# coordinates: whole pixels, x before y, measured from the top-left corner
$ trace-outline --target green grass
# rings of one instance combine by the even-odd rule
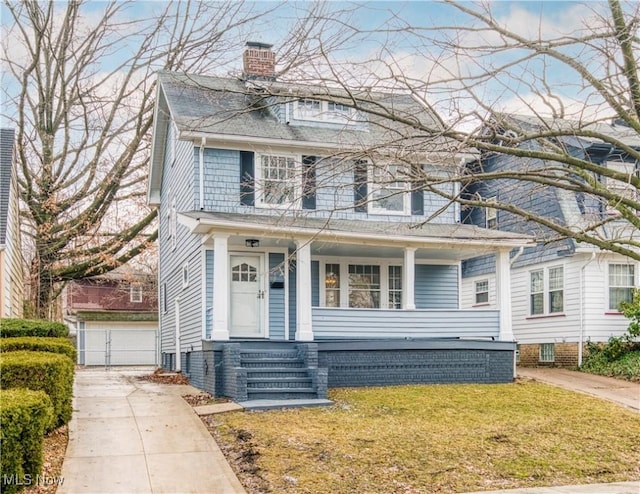
[[[305,493],[449,493],[518,487],[640,480],[640,415],[604,401],[533,382],[503,385],[457,385],[335,389],[329,392],[335,406],[325,408],[227,414],[209,417],[209,423],[227,456],[250,492]]]
[[[584,372],[601,375],[615,377],[637,382],[640,382],[640,351],[633,351],[625,354],[621,357],[613,361],[609,361],[602,352],[589,356],[580,370]]]

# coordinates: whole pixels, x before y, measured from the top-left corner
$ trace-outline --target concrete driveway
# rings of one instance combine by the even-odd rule
[[[80,369],[76,371],[74,390],[74,413],[69,425],[69,441],[61,475],[65,482],[57,489],[57,494],[102,493],[144,494],[175,493],[233,494],[245,492],[211,435],[191,407],[180,396],[198,391],[190,386],[156,384],[139,380],[135,377],[149,373],[154,369],[113,369]]]
[[[640,414],[640,383],[636,383],[612,378],[558,368],[530,368],[520,367],[516,370],[519,376],[530,378],[567,389],[584,393],[615,402]]]

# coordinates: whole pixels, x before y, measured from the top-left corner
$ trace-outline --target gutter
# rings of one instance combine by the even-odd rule
[[[582,366],[583,356],[584,330],[584,304],[585,306],[584,297],[584,288],[585,280],[584,282],[585,271],[586,267],[595,259],[596,255],[596,251],[592,251],[591,258],[581,266],[580,271],[580,281],[579,285],[580,289],[580,315],[579,336],[578,359],[578,366]]]

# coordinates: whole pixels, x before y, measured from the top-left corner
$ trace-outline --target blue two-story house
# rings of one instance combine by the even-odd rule
[[[508,251],[527,243],[530,237],[460,224],[458,207],[420,182],[420,173],[461,165],[442,140],[415,130],[417,126],[404,122],[435,121],[422,104],[410,96],[293,85],[275,80],[275,56],[268,44],[248,43],[242,78],[159,73],[148,197],[149,203],[159,207],[159,300],[162,366],[186,373],[195,386],[236,400],[325,396],[327,387],[428,382],[511,382],[515,348],[511,327],[509,282],[494,310],[462,310],[460,304],[461,260],[491,252],[497,256],[500,273],[508,282]]]

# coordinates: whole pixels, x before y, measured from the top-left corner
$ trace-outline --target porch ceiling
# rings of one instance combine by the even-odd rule
[[[229,234],[229,246],[244,246],[246,239],[254,238],[260,240],[260,247],[296,248],[296,241],[311,241],[312,255],[343,256],[353,256],[355,251],[356,255],[364,257],[399,257],[405,247],[416,248],[416,259],[431,259],[458,260],[480,255],[501,249],[519,247],[534,243],[532,237],[513,233],[484,229],[469,225],[427,223],[418,225],[406,222],[382,222],[300,217],[228,213],[196,212],[180,213],[179,218],[192,232],[206,235]]]

